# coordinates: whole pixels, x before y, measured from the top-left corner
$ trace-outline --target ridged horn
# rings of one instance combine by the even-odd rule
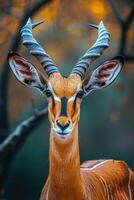
[[[102,54],[104,49],[108,47],[109,47],[110,35],[108,31],[104,25],[102,21],[101,21],[98,26],[96,25],[90,24],[88,25],[97,29],[98,29],[98,37],[96,41],[92,47],[88,49],[84,55],[80,58],[74,67],[71,73],[71,74],[73,73],[77,74],[82,78],[83,78],[87,70],[87,69],[92,62]]]
[[[35,22],[37,23],[32,24],[30,17],[27,22],[21,30],[21,36],[23,44],[24,45],[26,46],[30,53],[30,54],[35,56],[39,61],[43,67],[45,71],[48,76],[48,77],[52,74],[57,72],[58,74],[59,72],[59,70],[56,65],[55,65],[50,57],[42,47],[36,40],[33,36],[32,31],[32,29],[39,25],[43,23],[43,21]]]

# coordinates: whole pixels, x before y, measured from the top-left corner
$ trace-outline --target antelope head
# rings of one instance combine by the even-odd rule
[[[33,28],[42,23],[40,22],[32,24],[30,18],[26,24],[21,30],[21,34],[22,40],[24,45],[28,48],[29,52],[37,58],[41,64],[47,76],[46,76],[39,71],[28,61],[12,51],[9,55],[9,64],[13,72],[18,80],[25,85],[29,87],[37,88],[44,95],[45,95],[48,101],[48,106],[49,120],[51,124],[52,133],[54,137],[58,140],[66,141],[73,136],[74,130],[77,126],[79,121],[80,115],[80,106],[82,99],[90,93],[90,92],[104,88],[112,83],[119,73],[122,67],[123,63],[123,59],[119,56],[109,60],[105,62],[94,70],[91,75],[87,74],[88,69],[93,61],[94,61],[102,54],[103,50],[109,46],[110,36],[102,21],[98,26],[91,24],[90,25],[98,30],[98,37],[96,41],[92,47],[88,49],[86,53],[79,59],[69,76],[65,77],[60,74],[58,67],[54,64],[52,60],[46,52],[36,40],[33,36],[32,31]]]

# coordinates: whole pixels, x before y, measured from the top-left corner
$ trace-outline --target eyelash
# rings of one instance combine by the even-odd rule
[[[46,89],[45,93],[48,98],[51,97],[52,97],[52,92],[48,89]]]
[[[82,90],[81,90],[77,93],[76,98],[78,98],[82,99],[83,95],[84,95],[84,91]]]

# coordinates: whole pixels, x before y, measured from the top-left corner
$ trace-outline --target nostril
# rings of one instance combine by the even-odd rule
[[[62,124],[58,121],[60,120],[56,120],[57,126],[59,126],[63,132],[70,124],[70,121],[68,121],[64,124]]]
[[[65,130],[70,124],[70,121],[67,121],[65,125],[64,126]]]

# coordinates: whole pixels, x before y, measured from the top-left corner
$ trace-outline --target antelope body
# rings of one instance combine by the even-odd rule
[[[32,28],[43,22],[32,24],[30,18],[21,30],[21,33],[23,44],[27,47],[31,54],[35,56],[41,63],[48,77],[48,79],[30,63],[25,59],[12,51],[9,55],[9,64],[15,75],[20,82],[27,86],[36,88],[46,95],[48,102],[48,106],[49,120],[51,125],[49,158],[50,162],[48,179],[42,191],[40,200],[134,200],[134,175],[125,162],[112,160],[104,160],[88,161],[80,165],[79,143],[78,138],[78,124],[80,116],[80,106],[82,99],[92,91],[100,89],[105,87],[112,83],[119,73],[123,64],[123,59],[119,56],[105,62],[94,70],[90,77],[87,73],[87,69],[96,58],[100,56],[105,48],[109,46],[109,41],[110,37],[109,33],[102,22],[97,26],[95,25],[89,25],[99,30],[98,31],[98,37],[95,43],[79,60],[68,77],[63,77],[60,73],[57,67],[49,56],[41,46],[34,38],[32,34]]]

